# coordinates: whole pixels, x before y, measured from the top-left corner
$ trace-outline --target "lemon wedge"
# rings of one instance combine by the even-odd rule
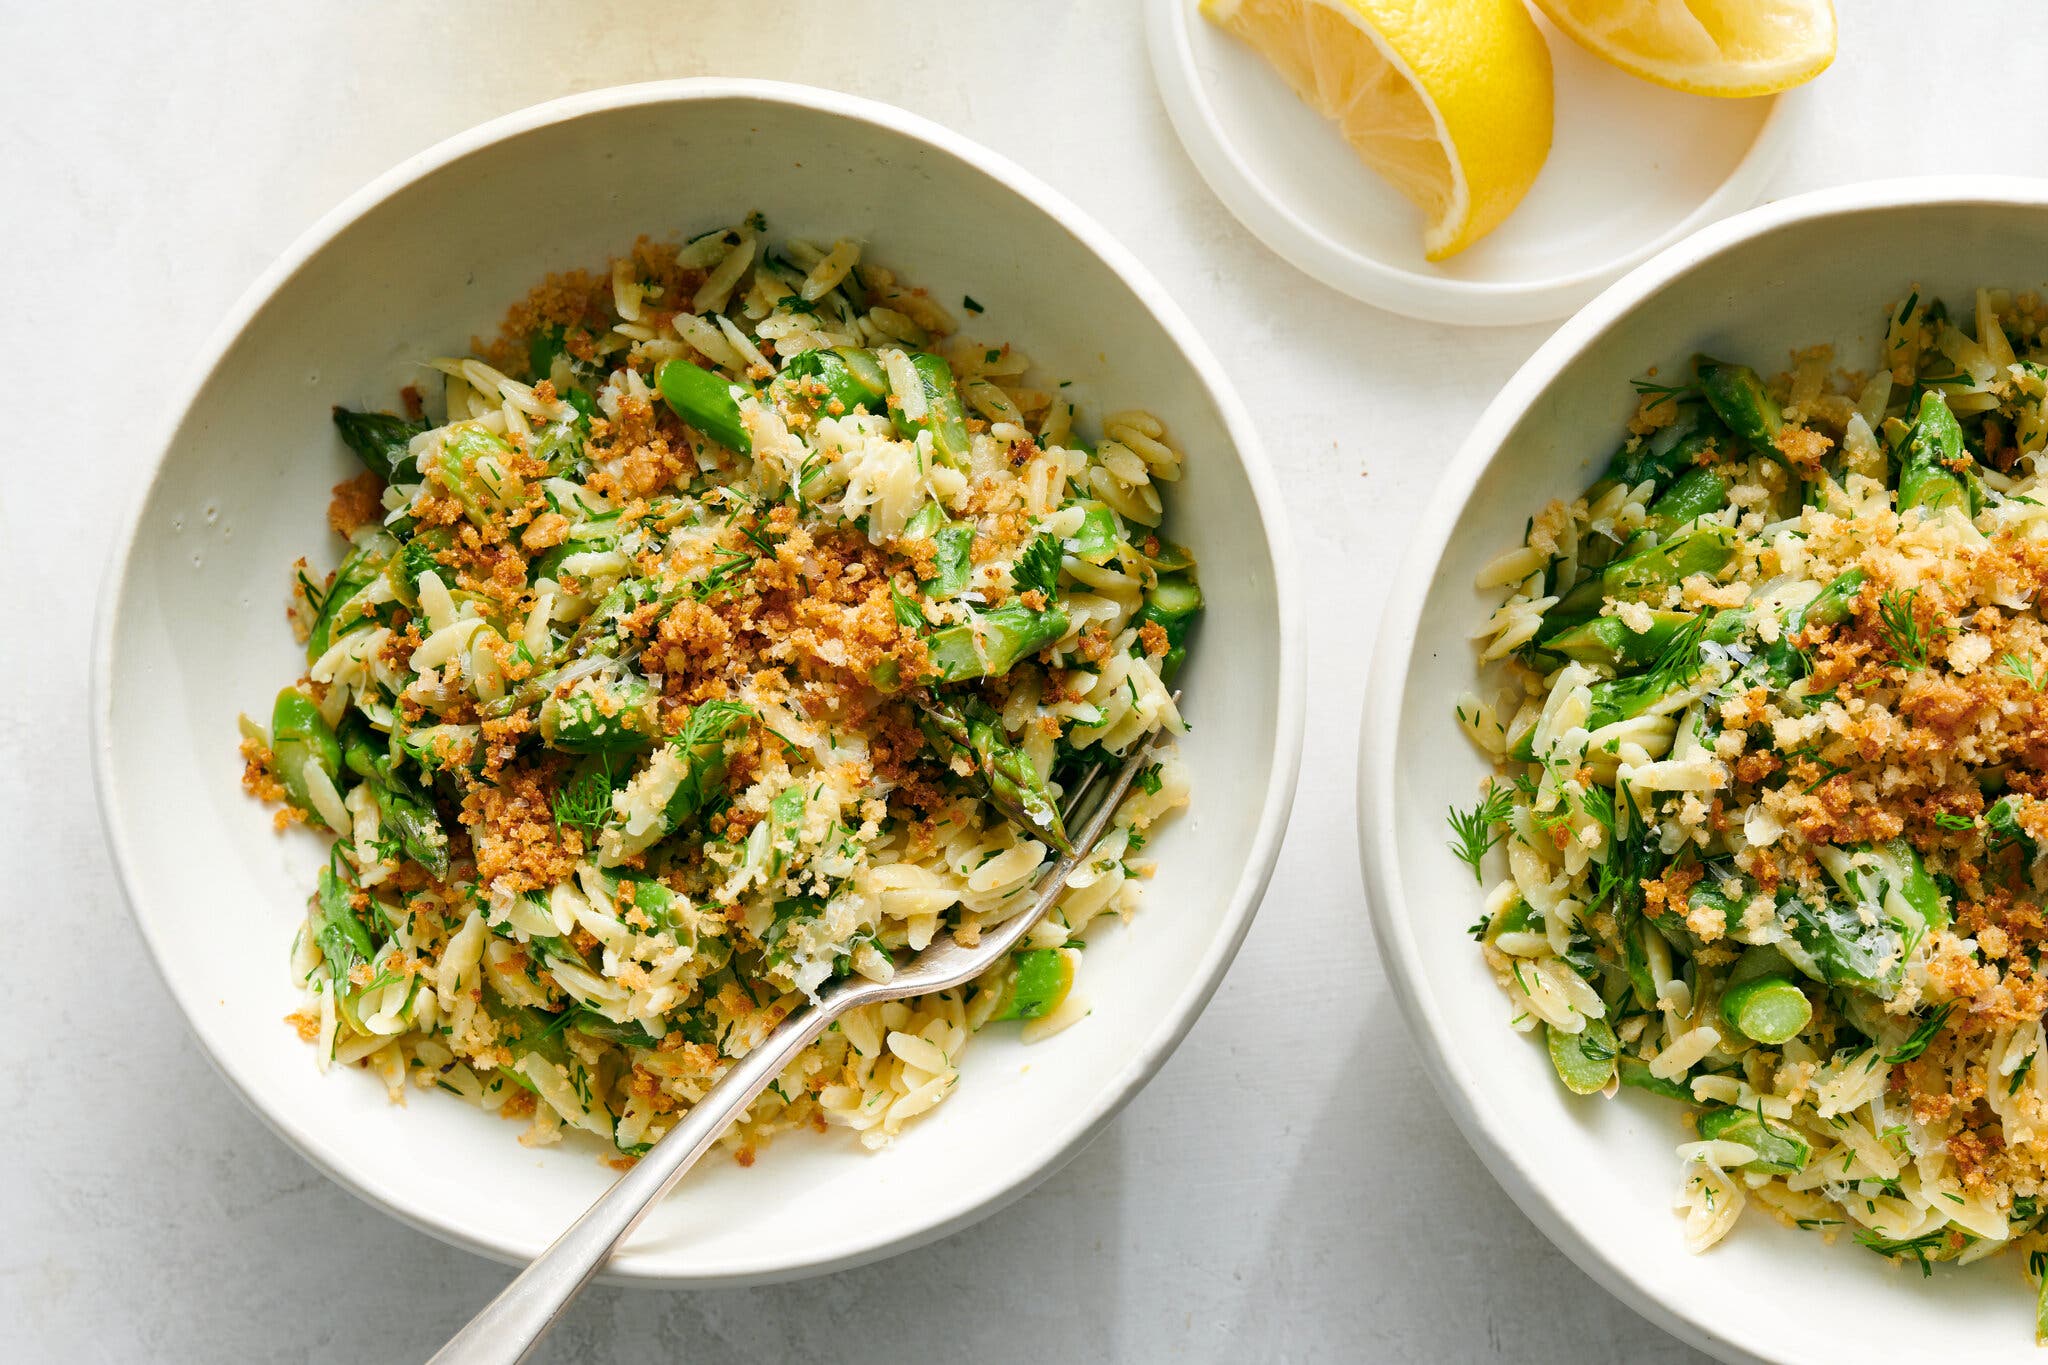
[[[1755,96],[1786,90],[1812,79],[1832,64],[1837,44],[1836,17],[1830,0],[1605,0],[1535,0],[1547,17],[1571,38],[1598,57],[1638,77],[1688,93],[1727,97]]]
[[[1544,36],[1518,0],[1217,0],[1201,0],[1202,14],[1258,51],[1314,110],[1332,121],[1360,157],[1421,208],[1426,217],[1424,249],[1432,262],[1455,255],[1498,226],[1527,193],[1548,155],[1553,127],[1552,70]]]

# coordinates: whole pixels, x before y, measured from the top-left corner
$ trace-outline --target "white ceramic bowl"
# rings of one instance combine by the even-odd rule
[[[265,812],[238,791],[235,723],[304,667],[281,610],[292,559],[336,555],[323,519],[327,489],[351,467],[327,420],[332,402],[388,401],[425,355],[461,351],[548,270],[598,263],[644,234],[692,233],[761,209],[776,234],[858,238],[949,302],[970,291],[988,309],[976,328],[1018,342],[1095,412],[1141,403],[1162,415],[1190,453],[1186,480],[1170,494],[1174,530],[1202,556],[1209,613],[1183,683],[1197,727],[1185,746],[1198,795],[1153,845],[1161,869],[1134,924],[1094,936],[1083,977],[1095,1014],[1058,1037],[1028,1049],[998,1028],[976,1040],[956,1095],[887,1151],[870,1156],[842,1137],[791,1136],[774,1144],[750,1171],[714,1158],[653,1216],[611,1268],[615,1278],[695,1284],[768,1280],[844,1266],[941,1235],[1014,1198],[1075,1153],[1158,1068],[1209,997],[1235,952],[1272,868],[1293,790],[1302,728],[1302,630],[1279,499],[1246,411],[1182,312],[1134,259],[1066,200],[1012,164],[922,119],[860,99],[788,85],[709,79],[639,86],[574,97],[497,120],[415,157],[343,204],[294,245],[240,302],[203,356],[109,576],[97,629],[92,707],[101,812],[138,924],[199,1039],[236,1091],[313,1162],[380,1208],[453,1242],[498,1258],[532,1257],[613,1178],[588,1145],[528,1151],[505,1122],[431,1092],[394,1108],[361,1072],[316,1073],[311,1052],[281,1020],[297,1004],[286,955],[320,856],[315,838],[274,836]]]
[[[1883,334],[1883,309],[1916,285],[1967,310],[1975,286],[2048,287],[2048,182],[1975,177],[1858,185],[1784,200],[1710,227],[1629,274],[1574,317],[1517,373],[1480,419],[1419,525],[1384,616],[1365,707],[1360,778],[1361,847],[1374,922],[1392,981],[1438,1087],[1468,1139],[1522,1209],[1575,1261],[1632,1306],[1689,1340],[1730,1360],[1944,1359],[2034,1361],[2031,1289],[2009,1256],[1924,1280],[1842,1239],[1833,1247],[1750,1212],[1726,1241],[1703,1257],[1686,1254],[1671,1204],[1680,1173],[1672,1148],[1686,1137],[1673,1104],[1626,1089],[1612,1102],[1578,1100],[1562,1090],[1539,1046],[1507,1028],[1509,1009],[1465,932],[1481,900],[1471,872],[1446,850],[1445,807],[1471,804],[1486,765],[1455,725],[1450,700],[1472,684],[1476,656],[1468,636],[1498,600],[1471,588],[1478,566],[1520,536],[1525,518],[1552,497],[1573,497],[1599,475],[1635,402],[1627,381],[1655,365],[1672,374],[1697,350],[1771,365],[1797,346],[1833,340],[1841,365],[1866,369]]]

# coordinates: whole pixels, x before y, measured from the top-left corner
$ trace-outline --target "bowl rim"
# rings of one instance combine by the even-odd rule
[[[2048,209],[2048,179],[1972,174],[1883,179],[1813,191],[1776,201],[1720,221],[1667,248],[1613,284],[1566,322],[1523,364],[1490,402],[1452,460],[1419,519],[1393,580],[1371,661],[1362,715],[1357,787],[1359,848],[1369,913],[1391,987],[1437,1091],[1463,1135],[1503,1189],[1556,1247],[1618,1299],[1688,1343],[1730,1361],[1784,1360],[1781,1349],[1692,1303],[1669,1301],[1640,1284],[1626,1263],[1608,1256],[1581,1232],[1570,1209],[1548,1198],[1529,1174],[1538,1163],[1517,1136],[1511,1116],[1496,1108],[1462,1058],[1446,1045],[1451,1025],[1430,988],[1405,907],[1399,848],[1394,829],[1394,766],[1400,713],[1424,601],[1466,504],[1507,437],[1554,383],[1589,347],[1665,286],[1762,236],[1797,223],[1922,207],[1971,206]]]
[[[1199,1016],[1235,956],[1271,878],[1293,802],[1305,723],[1305,644],[1296,559],[1279,487],[1247,408],[1191,320],[1144,265],[1072,201],[1008,158],[917,114],[871,99],[799,84],[743,78],[701,77],[616,86],[574,94],[495,117],[410,155],[323,213],[248,286],[197,352],[152,437],[147,473],[122,513],[98,593],[89,659],[88,719],[97,810],[125,902],[159,976],[210,1063],[248,1107],[315,1167],[374,1207],[440,1240],[501,1262],[522,1264],[553,1239],[552,1231],[520,1244],[424,1214],[402,1203],[374,1172],[351,1165],[335,1140],[265,1103],[256,1084],[197,1027],[197,996],[169,972],[146,905],[154,900],[128,840],[127,810],[114,767],[111,738],[113,653],[144,510],[165,477],[165,461],[192,407],[242,333],[269,300],[336,237],[394,195],[490,145],[548,126],[638,106],[741,100],[799,109],[865,124],[911,139],[963,163],[1031,202],[1116,275],[1178,348],[1216,408],[1250,487],[1267,544],[1277,609],[1277,710],[1269,772],[1248,857],[1230,893],[1221,925],[1177,999],[1095,1103],[1046,1126],[1046,1134],[998,1175],[931,1209],[921,1228],[877,1241],[856,1234],[816,1242],[802,1255],[729,1261],[712,1272],[663,1269],[627,1254],[604,1274],[612,1282],[702,1286],[764,1283],[828,1272],[906,1251],[956,1231],[1017,1199],[1076,1155],[1158,1070]]]

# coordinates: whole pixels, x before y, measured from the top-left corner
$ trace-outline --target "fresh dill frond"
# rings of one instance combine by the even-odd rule
[[[1950,1229],[1945,1225],[1932,1231],[1910,1239],[1888,1239],[1868,1230],[1858,1230],[1854,1235],[1855,1243],[1890,1259],[1912,1258],[1918,1262],[1924,1276],[1931,1276],[1930,1254],[1940,1254],[1950,1249]]]
[[[1886,1056],[1885,1063],[1893,1065],[1912,1060],[1922,1055],[1943,1027],[1956,1005],[1952,1001],[1943,1004],[1929,1017],[1918,1026],[1901,1047]]]
[[[1897,663],[1909,672],[1925,669],[1932,641],[1945,633],[1940,627],[1923,627],[1918,621],[1915,611],[1919,590],[1888,590],[1879,595],[1877,605],[1879,630],[1892,650]]]
[[[1489,778],[1486,793],[1471,811],[1461,811],[1455,806],[1449,808],[1446,814],[1454,836],[1447,845],[1454,855],[1473,868],[1476,882],[1484,883],[1480,865],[1486,854],[1504,836],[1494,828],[1505,823],[1512,809],[1512,790],[1497,785]]]
[[[1647,405],[1649,410],[1660,408],[1693,394],[1692,385],[1662,385],[1646,377],[1630,380],[1633,389],[1639,395],[1657,400]]]
[[[702,599],[731,588],[752,571],[759,558],[741,551],[721,548],[713,551],[719,562],[696,583],[696,593]]]
[[[1677,690],[1691,685],[1706,666],[1702,648],[1716,612],[1703,611],[1675,631],[1655,659],[1643,672],[1594,686],[1594,720],[1590,722],[1594,729],[1638,711]]]
[[[552,802],[552,813],[558,827],[577,829],[593,835],[601,828],[610,810],[614,788],[608,760],[578,774],[557,791]]]
[[[2036,667],[2032,660],[2013,653],[2007,653],[2000,658],[1999,667],[2001,671],[2022,681],[2035,691],[2042,689]]]
[[[1596,784],[1587,786],[1577,800],[1582,812],[1612,834],[1615,822],[1614,795],[1610,789]]]

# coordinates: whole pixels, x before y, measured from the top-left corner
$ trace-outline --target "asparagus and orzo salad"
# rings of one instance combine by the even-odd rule
[[[1521,1030],[1541,1033],[1562,1085],[1585,1096],[1632,1086],[1681,1105],[1693,1131],[1679,1148],[1685,1237],[1698,1250],[1725,1236],[1746,1207],[1925,1269],[2017,1249],[2048,1325],[2048,1068],[2042,1022],[2048,994],[2048,456],[2048,301],[1987,288],[1962,315],[1916,292],[1890,311],[1874,369],[1845,374],[1825,347],[1800,352],[1777,378],[1713,359],[1639,381],[1635,417],[1603,477],[1576,500],[1550,502],[1479,580],[1508,594],[1478,635],[1494,698],[1463,697],[1458,719],[1497,766],[1475,809],[1452,811],[1453,849],[1488,884],[1489,852],[1500,845],[1507,863],[1472,930]]]
[[[333,841],[290,961],[310,1000],[292,1020],[320,1060],[369,1067],[401,1098],[408,1080],[529,1121],[524,1142],[584,1128],[629,1156],[642,1152],[779,1020],[835,976],[883,977],[944,927],[966,940],[1021,908],[1049,850],[1067,847],[1057,800],[1078,773],[1183,725],[1171,688],[1202,604],[1191,555],[1163,536],[1161,487],[1181,476],[1182,455],[1158,420],[1139,410],[1105,414],[1087,437],[1074,405],[1014,348],[963,337],[952,310],[863,258],[856,244],[771,243],[756,217],[675,246],[643,240],[606,271],[554,275],[510,311],[496,340],[431,366],[432,392],[405,388],[399,412],[334,410],[334,424],[366,469],[335,489],[328,519],[350,546],[331,574],[299,567],[290,613],[308,664],[262,722],[243,719],[246,786]],[[1088,864],[1008,963],[966,989],[856,1011],[804,1053],[725,1138],[742,1163],[776,1131],[841,1126],[877,1148],[951,1091],[970,1034],[1005,1020],[1042,1036],[1086,1014],[1074,975],[1097,916],[1128,916],[1150,867],[1141,853],[1153,824],[1188,798],[1176,750],[1163,742]]]

